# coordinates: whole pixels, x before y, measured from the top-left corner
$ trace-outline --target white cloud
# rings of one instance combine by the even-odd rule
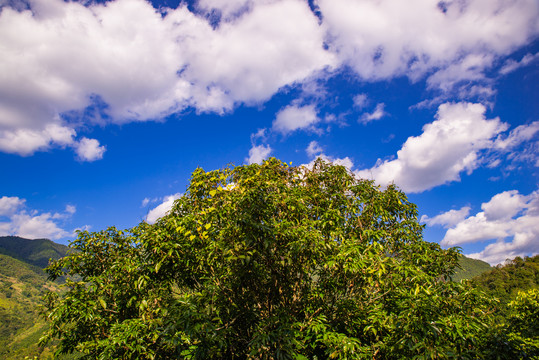
[[[236,2],[225,5],[209,1],[199,3],[203,7],[220,7],[226,13],[235,13],[247,3],[247,10],[213,28],[205,17],[191,13],[185,4],[162,13],[143,0],[115,0],[105,4],[91,3],[87,6],[77,2],[65,2],[61,0],[33,0],[31,10],[17,11],[7,6],[0,12],[0,45],[2,56],[0,62],[0,150],[25,155],[66,143],[44,132],[48,125],[60,126],[62,114],[75,114],[71,123],[62,125],[72,132],[84,123],[106,120],[119,123],[157,119],[191,106],[200,111],[224,112],[232,109],[236,103],[256,103],[265,101],[282,87],[302,80],[335,64],[335,56],[323,47],[325,34],[306,2],[299,0]],[[99,110],[106,113],[106,117],[87,118],[84,109],[98,101],[107,105]]]
[[[141,204],[141,207],[145,207],[150,203],[150,199],[148,198],[144,198]]]
[[[320,119],[317,115],[317,112],[314,105],[307,105],[303,106],[289,105],[277,113],[276,118],[273,123],[273,129],[285,135],[297,130],[315,130],[314,125],[320,121]]]
[[[517,256],[524,256],[537,253],[539,246],[539,190],[525,196],[514,190],[500,193],[492,197],[489,202],[483,203],[481,207],[483,211],[463,219],[448,229],[441,244],[445,246],[456,246],[468,243],[491,240],[497,240],[488,245],[482,251],[467,255],[471,257],[481,259],[492,264],[498,264],[509,258],[513,258]]]
[[[421,217],[420,221],[425,223],[430,226],[439,225],[444,226],[442,227],[448,228],[454,226],[464,220],[468,216],[471,208],[467,206],[457,210],[451,210],[431,218],[425,215]]]
[[[465,171],[471,173],[480,163],[480,151],[492,147],[492,139],[501,132],[507,129],[507,125],[500,122],[499,118],[491,119],[485,119],[485,108],[482,104],[462,103],[446,103],[439,106],[435,121],[423,127],[423,133],[416,137],[409,137],[397,154],[397,159],[383,161],[379,160],[373,168],[355,172],[361,178],[373,178],[379,183],[384,185],[393,182],[407,192],[421,192],[442,184],[460,180],[460,174]]]
[[[0,216],[9,216],[15,213],[19,208],[23,207],[25,203],[25,199],[21,199],[17,197],[12,197],[2,196],[0,199]]]
[[[311,141],[306,149],[307,155],[310,157],[314,157],[322,153],[323,151],[322,147],[315,141]]]
[[[362,115],[359,119],[359,122],[365,124],[370,122],[372,121],[379,120],[384,116],[388,114],[384,111],[385,105],[384,103],[378,103],[372,113],[366,113]]]
[[[487,221],[505,220],[515,216],[526,206],[526,198],[519,194],[517,190],[503,192],[492,197],[490,201],[481,205],[481,208],[485,215]]]
[[[173,205],[175,200],[181,197],[180,192],[175,194],[163,197],[163,202],[154,208],[149,211],[146,217],[146,221],[150,224],[154,223],[160,218],[165,215],[171,209]]]
[[[43,130],[21,128],[10,130],[0,130],[0,151],[10,153],[14,153],[25,156],[33,154],[35,151],[48,149],[54,145],[64,147],[73,143],[73,137],[77,134],[73,129],[53,123],[46,125]],[[0,115],[0,127],[1,125],[1,113]]]
[[[76,146],[76,152],[80,160],[85,161],[89,161],[89,162],[101,159],[106,149],[105,146],[100,146],[99,142],[95,139],[89,139],[84,136]]]
[[[58,213],[53,213],[49,212],[41,213],[35,210],[29,210],[25,208],[25,204],[26,200],[16,197],[9,197],[3,196],[0,200],[0,216],[6,218],[0,222],[0,234],[5,235],[14,235],[32,239],[37,238],[47,238],[55,240],[73,235],[62,228],[59,223],[60,220],[68,220],[76,211],[76,207],[72,205],[66,205],[64,212]]]
[[[28,155],[54,147],[77,147],[76,131],[99,122],[120,123],[158,119],[190,107],[200,112],[224,113],[243,103],[249,105],[262,103],[287,86],[304,83],[317,84],[315,79],[324,78],[333,70],[349,65],[362,80],[373,81],[405,75],[414,80],[427,76],[430,87],[448,90],[463,80],[483,80],[485,70],[539,33],[537,0],[492,1],[488,0],[438,2],[426,0],[393,1],[317,0],[321,14],[320,20],[303,0],[235,0],[231,1],[199,0],[195,14],[183,3],[176,9],[156,10],[145,0],[117,0],[104,3],[54,0],[31,0],[29,11],[11,1],[0,13],[0,151]],[[280,131],[285,132],[308,127],[309,123],[295,124],[284,122]],[[217,24],[211,22],[211,9],[219,10],[223,19]],[[100,156],[97,144],[90,155],[82,158],[95,160]],[[518,64],[530,62],[526,55]],[[84,109],[96,107],[94,115]],[[506,71],[516,65],[507,62]],[[303,120],[313,122],[317,117]]]
[[[467,80],[479,80],[484,78],[483,70],[493,65],[494,55],[486,53],[488,54],[470,54],[443,68],[428,78],[427,83],[430,88],[439,88],[444,91],[451,91],[457,83]]]
[[[407,76],[413,80],[432,73],[430,84],[445,89],[450,88],[456,81],[474,79],[484,76],[483,71],[492,65],[493,58],[509,54],[517,47],[523,45],[538,33],[539,26],[536,20],[539,15],[539,4],[534,0],[498,1],[483,0],[467,1],[446,1],[442,2],[426,0],[395,1],[391,0],[365,1],[343,0],[317,0],[323,19],[323,25],[327,27],[331,39],[330,48],[337,53],[342,62],[348,64],[365,80],[386,79],[401,75]]]
[[[195,106],[201,111],[215,111],[217,108],[205,107],[201,101],[206,95],[206,87],[216,86],[226,94],[229,101],[222,104],[222,110],[229,110],[234,102],[255,103],[267,100],[282,87],[309,78],[311,75],[335,64],[334,55],[323,48],[325,33],[306,2],[299,0],[284,0],[282,1],[263,1],[253,2],[249,10],[231,21],[221,23],[215,29],[204,19],[182,12],[181,19],[190,23],[181,29],[189,35],[181,37],[181,48],[185,52],[189,66],[185,69],[185,75],[202,90],[194,96]]]
[[[337,158],[330,156],[326,155],[322,153],[317,155],[315,159],[313,159],[310,163],[301,165],[311,169],[315,161],[320,158],[321,159],[327,162],[328,162],[332,163],[336,165],[340,165],[345,167],[349,170],[352,170],[354,166],[353,161],[349,157],[341,158]]]
[[[257,163],[259,164],[271,154],[272,150],[270,146],[268,145],[259,145],[257,146],[253,145],[251,149],[249,151],[249,157],[245,159],[248,163],[249,164]]]
[[[514,129],[506,136],[499,136],[496,140],[494,144],[494,148],[497,149],[508,151],[513,149],[522,143],[531,139],[539,132],[539,121],[536,121],[528,125],[521,125]]]
[[[527,66],[528,65],[534,61],[539,58],[539,53],[534,53],[536,54],[527,53],[529,54],[524,55],[522,59],[520,61],[516,61],[512,59],[507,60],[499,71],[502,75],[505,75],[514,71],[521,67]]]
[[[66,210],[65,208],[66,213],[71,214],[71,215],[75,213],[76,211],[76,206],[72,205],[66,205]]]
[[[353,101],[354,107],[361,110],[362,109],[366,106],[368,102],[368,98],[366,94],[357,94],[357,95],[353,97]]]

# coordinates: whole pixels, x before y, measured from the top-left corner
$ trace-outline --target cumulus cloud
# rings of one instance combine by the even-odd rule
[[[90,162],[101,159],[106,149],[105,146],[101,146],[98,140],[94,139],[90,139],[83,137],[77,145],[76,143],[76,152],[80,160]]]
[[[289,105],[278,112],[272,126],[273,130],[277,131],[285,135],[298,130],[313,130],[315,129],[314,125],[321,121],[318,115],[314,105],[307,105],[301,106],[293,105]]]
[[[13,214],[20,208],[25,205],[25,199],[21,199],[17,197],[12,197],[2,196],[0,199],[0,216],[8,216]]]
[[[27,209],[25,205],[26,200],[16,197],[9,197],[3,196],[0,200],[0,234],[5,235],[14,235],[32,239],[37,238],[47,238],[55,240],[63,238],[73,234],[63,229],[58,221],[70,219],[76,211],[76,207],[72,205],[67,205],[64,211],[54,213],[48,212],[40,213],[39,211]]]
[[[468,1],[443,1],[413,0],[402,2],[390,0],[370,1],[338,0],[318,0],[317,3],[331,39],[330,48],[338,54],[339,60],[349,65],[364,79],[386,79],[401,75],[407,76],[413,80],[432,73],[429,79],[431,86],[447,90],[453,86],[456,81],[471,80],[484,76],[483,72],[492,65],[493,58],[509,54],[518,46],[523,45],[538,33],[539,27],[536,20],[539,13],[539,4],[533,0],[519,0],[508,2],[484,0]]]
[[[438,215],[430,219],[427,215],[423,215],[420,220],[420,221],[425,223],[430,226],[439,225],[444,226],[442,227],[448,228],[454,226],[464,220],[468,216],[471,208],[467,206],[457,210],[451,210],[444,213]]]
[[[0,120],[0,151],[17,154],[25,156],[32,155],[35,151],[48,149],[54,145],[64,147],[73,144],[76,133],[73,129],[53,123],[47,124],[43,130],[21,128],[10,130],[1,130],[1,117]]]
[[[149,204],[151,200],[149,198],[145,198],[142,200],[141,207],[145,207]]]
[[[249,156],[245,160],[250,164],[256,163],[260,164],[263,160],[268,158],[272,151],[272,148],[268,145],[259,145],[257,146],[253,145],[251,149],[249,151]]]
[[[25,155],[55,147],[71,147],[79,149],[76,131],[99,122],[120,123],[158,119],[188,108],[201,112],[226,113],[241,104],[262,104],[284,88],[326,77],[335,70],[348,66],[364,81],[384,80],[404,75],[413,80],[428,77],[428,86],[448,91],[458,83],[484,79],[485,70],[539,34],[539,6],[536,0],[494,1],[488,0],[435,2],[427,0],[393,1],[317,0],[318,17],[304,0],[236,0],[230,1],[200,0],[192,10],[182,3],[178,8],[157,10],[145,0],[116,0],[103,3],[54,0],[32,0],[28,6],[15,6],[20,2],[11,2],[0,11],[0,50],[0,151]],[[288,122],[278,123],[281,132],[307,127],[317,118],[311,117],[295,125]],[[501,73],[530,62],[530,54],[517,63],[507,62]],[[100,147],[96,145],[85,159],[98,159]],[[218,22],[210,15],[219,12]],[[86,110],[96,108],[96,115]]]
[[[359,122],[364,124],[368,123],[372,121],[379,120],[386,115],[386,112],[384,111],[385,105],[384,103],[378,103],[372,113],[365,113],[359,118]]]
[[[507,125],[501,122],[498,118],[486,119],[484,106],[480,104],[464,103],[446,103],[439,106],[435,121],[424,126],[423,133],[415,137],[409,137],[397,154],[397,159],[380,161],[372,168],[355,172],[359,177],[375,179],[379,183],[384,185],[393,182],[405,191],[410,192],[421,192],[446,183],[460,180],[460,173],[465,172],[470,173],[480,165],[480,151],[492,147],[493,138],[507,129]]]
[[[468,216],[453,224],[445,224],[451,226],[447,231],[441,243],[444,246],[458,246],[464,244],[492,240],[496,241],[485,247],[482,251],[466,255],[486,261],[494,265],[517,256],[526,256],[536,253],[539,248],[539,190],[524,196],[514,189],[497,194],[481,206],[482,211],[472,216]]]
[[[181,197],[180,192],[175,194],[169,195],[164,197],[162,203],[157,206],[149,211],[146,217],[146,223],[153,224],[160,218],[164,216],[171,209],[173,205],[175,200]]]
[[[314,157],[317,155],[322,153],[323,151],[322,147],[319,145],[317,141],[311,141],[306,149],[306,152],[309,157]]]
[[[332,163],[336,165],[340,165],[345,167],[349,170],[353,170],[354,166],[353,160],[348,157],[340,158],[338,158],[321,153],[316,155],[310,163],[301,165],[302,166],[304,166],[308,168],[312,168],[312,165],[313,167],[315,161],[320,158],[321,159],[327,162],[328,162]]]
[[[191,106],[200,111],[224,112],[230,110],[237,102],[253,103],[265,101],[283,86],[299,81],[334,64],[334,55],[323,47],[324,32],[307,4],[299,0],[259,2],[242,16],[213,28],[206,18],[193,13],[184,5],[161,13],[144,0],[116,0],[104,4],[92,3],[85,7],[82,3],[57,0],[36,0],[31,2],[32,9],[19,11],[6,6],[0,14],[0,47],[3,55],[0,62],[0,150],[27,155],[60,143],[43,130],[51,124],[70,127],[72,133],[83,121],[91,124],[95,119],[87,119],[81,114],[71,123],[62,125],[61,118],[68,113],[83,114],[85,108],[96,105],[95,98],[102,102],[107,121],[117,122],[140,121],[160,118]]]

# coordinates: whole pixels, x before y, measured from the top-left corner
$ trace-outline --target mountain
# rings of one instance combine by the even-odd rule
[[[460,270],[459,268],[452,277],[452,280],[457,282],[464,279],[470,279],[480,275],[491,270],[492,268],[489,264],[483,261],[469,258],[463,255],[462,255],[459,261]]]
[[[0,239],[0,254],[7,255],[32,265],[34,265],[42,269],[47,266],[50,258],[55,260],[65,256],[71,248],[67,246],[55,243],[53,241],[46,239],[38,239],[32,240],[14,236],[2,236]]]
[[[48,263],[50,258],[57,259],[69,253],[69,247],[55,243],[46,239],[31,240],[18,237],[7,236],[0,238],[0,360],[17,359],[23,359],[27,356],[31,359],[35,356],[40,359],[52,359],[53,348],[49,347],[44,348],[37,345],[40,338],[48,325],[39,313],[39,307],[43,295],[47,290],[59,291],[59,284],[47,280],[47,276],[43,269]]]

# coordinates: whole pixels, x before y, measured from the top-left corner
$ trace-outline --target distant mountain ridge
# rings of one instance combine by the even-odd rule
[[[48,266],[49,260],[50,259],[56,260],[67,255],[70,250],[68,246],[56,243],[48,239],[36,239],[32,240],[16,236],[0,236],[0,254],[3,254],[36,266],[42,269]]]

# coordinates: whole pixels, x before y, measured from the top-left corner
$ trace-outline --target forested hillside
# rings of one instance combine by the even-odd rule
[[[0,237],[0,359],[23,359],[27,356],[32,359],[35,355],[40,359],[47,359],[52,358],[52,351],[50,347],[38,347],[38,340],[43,334],[48,325],[39,313],[39,307],[42,303],[42,297],[46,291],[59,291],[58,284],[47,280],[47,276],[43,269],[48,263],[49,258],[57,259],[65,255],[69,248],[46,239],[32,240],[16,237]]]
[[[519,291],[526,291],[530,289],[535,289],[539,288],[539,255],[523,258],[518,257],[506,263],[493,268],[491,270],[473,278],[472,283],[500,300],[502,304],[507,304],[516,296]]]
[[[27,239],[15,236],[2,236],[0,239],[0,254],[7,255],[43,269],[48,265],[50,259],[56,260],[66,255],[69,250],[69,247],[54,242],[48,239],[34,239],[36,240]]]

